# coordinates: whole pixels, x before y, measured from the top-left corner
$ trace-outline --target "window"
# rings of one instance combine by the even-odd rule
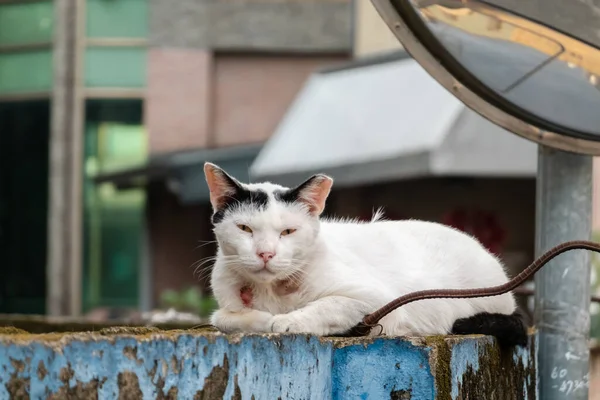
[[[83,305],[84,311],[103,306],[112,307],[134,307],[138,305],[139,283],[139,268],[141,261],[141,244],[145,223],[145,209],[146,197],[144,189],[117,190],[111,182],[97,185],[91,180],[95,174],[145,162],[148,153],[146,132],[141,123],[142,105],[141,100],[97,100],[88,102],[86,109],[84,195],[84,266]]]
[[[46,280],[47,222],[48,187],[48,153],[50,118],[50,104],[48,100],[12,103],[0,103],[0,313],[28,313],[45,314]]]

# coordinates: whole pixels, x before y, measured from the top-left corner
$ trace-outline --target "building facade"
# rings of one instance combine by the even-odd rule
[[[153,287],[150,281],[168,283],[172,275],[193,279],[189,266],[197,255],[192,252],[201,236],[191,223],[161,231],[163,214],[170,225],[196,217],[202,232],[208,232],[205,195],[201,193],[193,205],[183,207],[168,178],[122,188],[109,181],[96,184],[95,177],[146,165],[152,160],[198,151],[208,157],[215,155],[207,150],[235,148],[259,146],[270,134],[307,77],[314,69],[350,58],[352,43],[352,8],[349,0],[215,2],[208,0],[165,1],[155,0],[87,0],[25,1],[0,1],[0,236],[0,283],[0,312],[22,312],[76,315],[98,307],[145,307],[162,289]],[[179,248],[188,250],[189,255],[171,257]],[[185,263],[184,272],[172,271]],[[193,165],[203,162],[194,158]]]
[[[164,291],[199,284],[194,273],[195,262],[214,253],[207,191],[202,178],[202,162],[215,161],[242,179],[248,179],[248,169],[315,71],[402,49],[368,0],[244,1],[179,0],[173,3],[160,0],[0,0],[0,265],[0,312],[39,313],[75,315],[99,308],[153,308]],[[374,205],[385,206],[391,218],[413,217],[459,224],[465,209],[493,212],[508,233],[502,254],[516,270],[533,257],[534,179],[503,176],[497,180],[455,179],[395,181],[350,185],[333,191],[328,212],[349,216],[368,217]],[[599,230],[600,212],[595,211],[594,227]],[[594,194],[600,193],[600,184],[595,179]],[[445,197],[445,208],[436,200]]]

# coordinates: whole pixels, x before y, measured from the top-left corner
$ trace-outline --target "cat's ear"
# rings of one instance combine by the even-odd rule
[[[297,201],[304,203],[308,206],[309,212],[313,215],[318,216],[323,212],[327,198],[329,194],[334,180],[328,176],[321,174],[313,176],[299,186],[295,190],[297,197]]]
[[[229,198],[236,194],[236,193],[241,187],[240,183],[232,177],[228,175],[225,171],[216,165],[208,162],[204,163],[204,170],[205,176],[210,192],[210,201],[215,211],[219,210],[222,208]]]

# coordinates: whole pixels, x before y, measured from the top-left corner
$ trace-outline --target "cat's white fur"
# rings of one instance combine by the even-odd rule
[[[395,221],[382,221],[379,210],[371,222],[335,220],[318,220],[331,185],[329,177],[329,182],[317,181],[314,196],[307,196],[308,201],[323,202],[311,213],[305,202],[289,204],[276,201],[273,191],[287,189],[270,183],[240,185],[249,190],[261,189],[269,195],[268,207],[259,211],[252,205],[242,204],[230,210],[214,228],[219,246],[211,283],[219,308],[211,317],[211,323],[224,332],[301,332],[322,335],[342,333],[357,324],[364,316],[403,294],[425,289],[454,288],[477,288],[504,284],[508,279],[500,261],[492,255],[475,239],[457,230],[436,223],[413,220]],[[397,309],[380,321],[385,335],[427,335],[448,334],[456,320],[482,312],[511,314],[517,309],[513,295],[508,293],[496,297],[465,299],[432,299],[415,302]],[[205,167],[214,207],[218,207],[219,193],[227,189],[216,166],[209,164]],[[281,280],[300,284],[295,292],[281,295],[275,288]],[[265,272],[263,262],[255,253],[272,250],[277,255],[267,264],[272,272]],[[246,286],[252,287],[252,307],[245,307],[239,291]],[[252,228],[252,234],[239,229],[240,223]],[[297,229],[293,234],[279,236],[286,229]],[[380,333],[380,329],[373,329],[372,334]]]

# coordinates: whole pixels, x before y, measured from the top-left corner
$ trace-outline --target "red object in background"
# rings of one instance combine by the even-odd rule
[[[499,255],[506,240],[506,232],[499,222],[494,213],[488,211],[478,210],[471,210],[457,209],[444,215],[442,222],[445,224],[453,227],[471,235],[478,239],[488,250],[494,254]]]

